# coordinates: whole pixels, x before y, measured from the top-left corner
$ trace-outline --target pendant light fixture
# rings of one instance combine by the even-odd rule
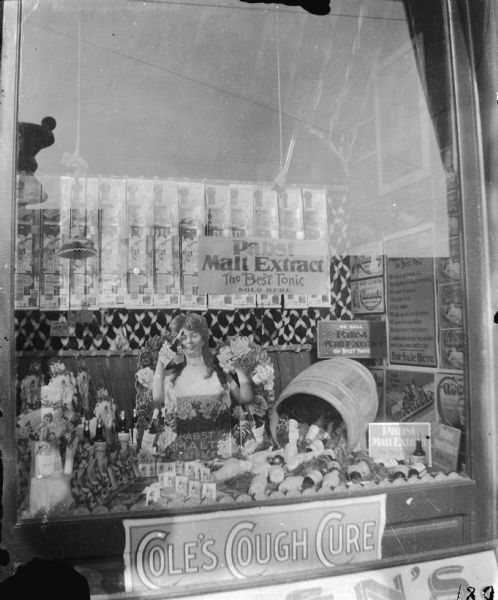
[[[77,46],[78,50],[77,91],[76,145],[73,154],[64,153],[61,162],[66,166],[72,169],[75,179],[74,197],[80,202],[80,178],[83,177],[88,167],[87,163],[80,155],[81,106],[81,10],[79,10],[78,19],[78,31]],[[81,261],[96,255],[97,251],[92,240],[88,236],[87,220],[88,216],[85,197],[84,224],[82,232],[79,225],[70,229],[70,237],[62,245],[58,253],[59,257],[77,261]]]

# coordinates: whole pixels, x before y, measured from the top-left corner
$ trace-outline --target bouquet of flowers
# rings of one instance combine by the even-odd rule
[[[233,373],[238,369],[243,370],[251,379],[255,385],[261,386],[266,390],[272,390],[274,382],[274,369],[269,356],[265,349],[255,343],[252,336],[230,336],[225,343],[219,346],[218,356],[219,364],[226,374]]]
[[[251,336],[229,336],[225,342],[219,346],[218,355],[219,364],[225,373],[230,374],[234,373],[239,369],[245,372],[254,385],[254,403],[247,405],[247,409],[236,406],[234,416],[240,422],[236,436],[246,439],[248,435],[248,428],[244,421],[252,422],[251,427],[259,428],[264,426],[268,412],[274,400],[274,368],[267,351],[257,344]]]
[[[104,426],[107,433],[109,434],[113,427],[115,419],[116,405],[113,399],[109,394],[108,390],[104,387],[98,387],[96,393],[96,404],[94,410],[95,420],[100,418]]]

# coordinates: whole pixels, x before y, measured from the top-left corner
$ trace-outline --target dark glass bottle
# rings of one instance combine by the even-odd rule
[[[137,437],[138,429],[137,431],[138,417],[138,412],[136,408],[134,408],[133,411],[130,436],[132,445],[137,443]]]
[[[85,441],[88,441],[88,443],[91,443],[91,436],[89,422],[85,417],[83,420],[83,437]]]
[[[103,425],[102,421],[99,417],[97,420],[96,430],[95,435],[94,442],[106,442],[106,438],[105,438]]]
[[[117,418],[117,432],[120,433],[127,433],[128,431],[128,427],[127,427],[125,411],[121,410]]]
[[[419,434],[419,438],[420,439],[416,440],[416,445],[414,450],[411,456],[411,460],[412,464],[419,463],[425,463],[426,459],[426,452],[423,450],[421,437]]]

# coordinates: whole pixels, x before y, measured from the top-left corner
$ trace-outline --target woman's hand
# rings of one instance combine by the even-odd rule
[[[162,345],[158,355],[158,365],[161,363],[164,368],[173,360],[175,356],[175,352],[171,348],[167,341]]]

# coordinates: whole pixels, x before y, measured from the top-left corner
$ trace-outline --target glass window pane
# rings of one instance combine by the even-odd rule
[[[321,18],[293,8],[150,2],[47,1],[25,5],[22,27],[17,178],[16,263],[18,514],[21,519],[204,506],[232,502],[253,505],[261,500],[336,494],[424,481],[436,486],[466,476],[465,434],[471,411],[464,386],[465,324],[459,186],[444,22],[439,4],[434,6],[434,22],[421,27],[420,15],[410,2],[352,0]]]

